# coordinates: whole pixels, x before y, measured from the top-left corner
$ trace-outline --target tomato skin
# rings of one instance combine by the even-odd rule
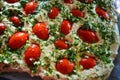
[[[56,40],[55,42],[55,46],[60,49],[68,49],[70,47],[62,40]]]
[[[97,36],[96,32],[95,32],[88,30],[78,29],[77,33],[80,38],[85,42],[90,43],[94,43],[99,41],[98,37]]]
[[[0,35],[4,33],[5,29],[7,28],[5,24],[4,23],[0,23]]]
[[[59,9],[58,8],[54,6],[53,8],[52,6],[52,8],[48,14],[48,17],[52,19],[55,19],[59,14]]]
[[[49,32],[48,28],[47,28],[45,23],[41,22],[43,23],[38,23],[34,25],[33,30],[34,34],[38,35],[36,36],[43,40],[47,40],[49,37]]]
[[[88,4],[92,2],[94,1],[92,0],[88,0],[86,3],[86,0],[79,0],[80,2]]]
[[[11,3],[11,4],[21,1],[19,0],[6,0],[7,3]]]
[[[25,56],[24,59],[26,63],[28,66],[32,66],[34,62],[38,60],[41,54],[40,46],[37,44],[32,44],[32,45],[28,47],[26,51],[24,52]]]
[[[99,6],[97,6],[95,10],[98,15],[98,16],[103,17],[107,20],[109,19],[109,16],[107,12]]]
[[[20,19],[18,19],[20,18],[16,16],[12,16],[10,19],[11,23],[12,21],[15,26],[19,26],[21,23]]]
[[[24,8],[25,13],[28,15],[29,14],[33,14],[37,7],[37,3],[33,1],[32,2],[28,2]]]
[[[25,44],[28,39],[28,34],[24,32],[17,32],[11,36],[8,43],[9,46],[12,50],[16,50],[20,48]]]
[[[75,0],[64,0],[64,3],[72,4],[74,1]]]
[[[79,63],[79,64],[83,66],[84,69],[89,69],[94,67],[95,65],[96,67],[96,60],[90,57],[88,58],[82,58]]]
[[[81,11],[77,9],[72,9],[71,12],[73,16],[78,17],[84,17],[84,13]]]
[[[63,20],[60,27],[60,32],[64,34],[65,35],[69,34],[70,30],[72,29],[72,25],[70,21],[66,20]]]
[[[63,59],[59,60],[56,64],[56,67],[57,71],[58,71],[63,74],[69,74],[73,71],[74,67],[74,63],[71,62],[67,59]]]

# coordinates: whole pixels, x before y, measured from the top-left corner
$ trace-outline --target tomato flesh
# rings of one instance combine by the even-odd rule
[[[99,6],[97,6],[95,10],[98,15],[98,16],[103,17],[107,20],[109,19],[109,16],[107,12]]]
[[[4,33],[5,29],[7,28],[5,24],[4,23],[0,23],[0,35]]]
[[[26,62],[28,66],[32,66],[34,62],[38,60],[41,54],[40,46],[37,44],[32,44],[32,45],[28,47],[24,54],[25,54],[25,58],[24,56],[25,62]]]
[[[8,44],[11,49],[16,50],[20,48],[25,44],[28,39],[28,34],[24,32],[17,32],[11,36],[9,40]]]
[[[67,59],[62,59],[58,61],[56,65],[56,67],[57,71],[58,71],[63,74],[69,74],[73,71],[74,67],[74,63],[71,62]]]
[[[75,0],[64,0],[64,3],[72,4],[74,1]]]
[[[11,3],[11,4],[21,1],[19,0],[6,0],[7,3]]]
[[[52,6],[52,8],[48,14],[48,17],[52,19],[54,19],[58,16],[59,12],[59,9],[58,8],[54,6],[53,8]]]
[[[72,27],[72,26],[71,22],[67,20],[63,20],[60,27],[60,32],[65,35],[69,34]]]
[[[96,32],[95,32],[88,30],[79,29],[77,32],[78,36],[85,42],[90,43],[94,43],[99,41],[99,38],[97,36]]]
[[[79,0],[80,2],[88,4],[89,3],[93,2],[93,0]]]
[[[36,36],[43,40],[47,40],[49,37],[49,32],[48,28],[47,28],[45,23],[41,22],[43,23],[38,23],[34,25],[33,30],[34,34],[38,35]]]
[[[21,23],[20,19],[18,19],[20,18],[16,16],[12,16],[10,19],[11,23],[12,21],[15,26],[19,26]]]
[[[90,58],[82,58],[79,63],[79,64],[83,66],[84,69],[88,69],[92,68],[96,66],[96,60],[92,58],[88,57]]]
[[[55,46],[60,49],[68,49],[70,47],[62,40],[56,40],[55,42]]]
[[[37,3],[33,1],[32,2],[28,2],[24,8],[25,13],[28,15],[29,14],[33,14],[37,7]]]
[[[73,16],[78,17],[84,17],[84,13],[81,11],[77,9],[72,9],[71,12]]]

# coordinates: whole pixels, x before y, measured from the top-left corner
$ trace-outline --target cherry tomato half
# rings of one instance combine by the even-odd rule
[[[90,43],[94,43],[99,41],[98,37],[97,36],[96,32],[95,32],[88,30],[78,29],[77,33],[80,38],[85,42]]]
[[[79,63],[79,64],[83,66],[84,69],[89,69],[94,67],[95,65],[96,67],[96,60],[92,58],[88,57],[90,58],[82,58]]]
[[[73,16],[78,17],[84,17],[84,13],[81,11],[77,9],[72,9],[71,12]]]
[[[53,8],[52,6],[52,8],[48,14],[48,17],[52,19],[54,19],[58,16],[59,12],[59,9],[58,8],[54,6]]]
[[[49,37],[49,32],[48,28],[47,28],[45,23],[41,22],[43,23],[38,23],[34,25],[33,30],[34,34],[38,35],[36,36],[43,40],[47,40]]]
[[[55,46],[60,49],[68,49],[70,47],[62,40],[56,40],[55,42]]]
[[[32,45],[28,47],[24,54],[25,54],[25,58],[24,56],[25,61],[27,64],[29,66],[33,65],[34,62],[38,60],[41,54],[40,46],[37,44],[32,44]]]
[[[9,40],[8,44],[11,49],[16,50],[20,48],[25,44],[28,39],[28,34],[24,32],[17,32],[11,36]]]
[[[64,3],[72,4],[74,1],[75,0],[64,0]]]
[[[101,8],[103,7],[97,6],[95,10],[98,15],[98,16],[103,17],[107,20],[109,19],[109,16],[107,12],[103,9]]]
[[[37,3],[33,1],[31,2],[29,2],[25,5],[24,10],[26,14],[33,14],[37,7]]]
[[[71,62],[67,59],[62,59],[58,61],[56,65],[56,67],[57,71],[58,71],[63,74],[69,74],[73,71],[74,67],[74,63]]]
[[[11,3],[11,4],[21,1],[19,0],[6,0],[7,3]]]
[[[70,21],[66,20],[63,20],[60,27],[60,32],[64,34],[65,35],[69,34],[70,30],[72,29],[72,25]]]
[[[15,16],[12,16],[10,19],[11,23],[12,21],[15,26],[20,26],[21,22],[19,18],[20,17]]]
[[[5,24],[4,23],[0,23],[0,35],[4,33],[5,29],[7,28]]]

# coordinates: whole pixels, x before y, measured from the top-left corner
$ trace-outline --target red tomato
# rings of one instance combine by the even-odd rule
[[[37,44],[32,44],[30,47],[29,46],[25,52],[25,58],[24,56],[25,62],[28,63],[26,64],[30,66],[33,65],[34,62],[38,60],[41,54],[40,46]]]
[[[24,32],[18,32],[14,34],[10,37],[8,44],[11,49],[16,50],[20,48],[25,44],[28,39],[28,34]]]
[[[65,35],[67,35],[70,31],[72,27],[72,26],[71,22],[67,20],[63,20],[60,27],[60,32],[64,34]]]
[[[58,16],[59,12],[59,9],[58,8],[54,6],[55,7],[52,7],[51,11],[48,13],[48,17],[52,19],[54,19]]]
[[[20,19],[18,19],[20,18],[16,16],[12,16],[10,19],[11,23],[12,21],[15,26],[19,26],[21,23]]]
[[[43,23],[38,23],[34,25],[33,30],[34,34],[36,34],[39,38],[43,40],[47,40],[49,37],[49,32],[48,28],[47,28],[45,23],[41,22]]]
[[[60,49],[68,49],[69,47],[64,41],[60,40],[56,40],[55,42],[55,46]]]
[[[99,40],[97,36],[96,32],[91,31],[89,30],[85,30],[79,29],[77,32],[78,36],[85,42],[90,43],[98,42]]]
[[[92,2],[94,0],[79,0],[80,2],[85,3],[87,4]]]
[[[82,58],[79,63],[79,64],[83,66],[84,69],[89,69],[94,67],[95,65],[96,67],[96,60],[92,58],[88,57],[90,58]]]
[[[73,71],[74,67],[74,63],[71,62],[67,59],[62,59],[58,61],[56,65],[56,67],[57,71],[58,71],[63,74],[69,74]]]
[[[6,26],[4,23],[0,23],[0,35],[3,34],[4,30],[5,32]]]
[[[98,15],[98,16],[103,17],[107,20],[108,18],[109,20],[109,16],[107,12],[99,6],[97,6],[95,10]]]
[[[64,3],[72,4],[74,1],[75,0],[64,0]]]
[[[21,0],[6,0],[7,3],[15,3]]]
[[[32,2],[28,2],[24,8],[25,13],[28,14],[33,14],[37,7],[37,3],[33,1]]]
[[[78,17],[84,17],[84,13],[81,11],[77,9],[72,9],[71,12],[73,16]]]

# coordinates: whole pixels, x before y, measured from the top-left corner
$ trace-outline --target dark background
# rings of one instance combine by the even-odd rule
[[[13,73],[9,73],[1,74],[0,76],[0,80],[41,80],[41,78],[37,76],[33,77],[32,77],[28,74],[24,72],[23,73],[11,72]],[[112,71],[110,77],[106,80],[120,80],[120,47],[118,53],[119,51],[119,53],[114,61],[115,66],[113,70]],[[120,13],[118,16],[118,26],[120,32]],[[115,6],[117,9],[120,5],[118,6],[119,5],[115,5]],[[118,1],[120,0],[115,0]]]

